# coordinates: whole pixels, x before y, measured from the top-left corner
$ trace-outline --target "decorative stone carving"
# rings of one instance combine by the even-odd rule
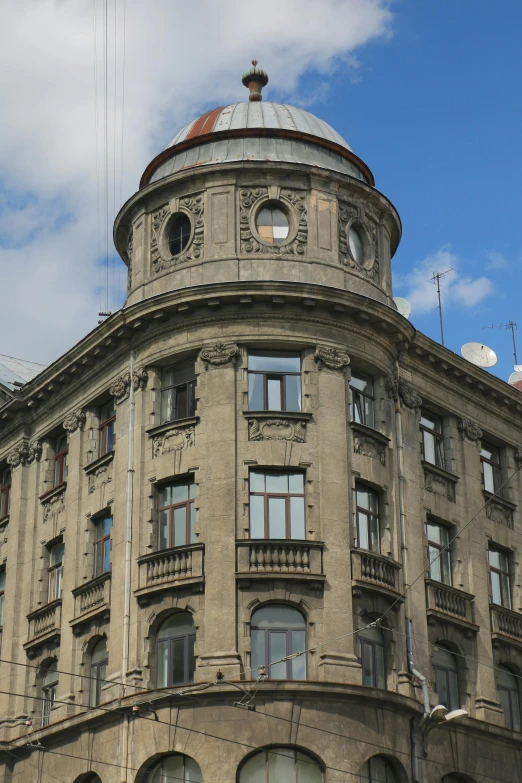
[[[490,499],[485,508],[486,516],[493,521],[500,523],[512,529],[514,525],[513,520],[513,510],[500,502],[496,502],[494,499]]]
[[[51,518],[56,516],[65,509],[65,489],[61,492],[51,496],[48,500],[44,501],[44,512],[43,519],[45,523]]]
[[[367,434],[358,433],[353,437],[354,453],[374,459],[377,459],[384,467],[385,463],[385,455],[386,451],[385,446],[376,439]]]
[[[107,484],[112,482],[111,468],[111,464],[101,465],[101,466],[88,475],[88,489],[90,495],[97,489]]]
[[[208,370],[208,365],[219,366],[232,362],[235,362],[239,354],[239,350],[237,344],[231,344],[219,343],[210,347],[202,349],[199,355],[199,359],[205,363],[205,369]]]
[[[343,264],[352,270],[374,281],[379,281],[379,268],[377,234],[377,224],[364,211],[362,207],[339,200],[338,205],[339,252]],[[365,251],[365,262],[361,265],[354,260],[349,250],[348,236],[350,224],[354,222],[364,230],[366,244]]]
[[[131,376],[129,372],[127,372],[118,377],[114,383],[110,386],[109,393],[115,398],[115,402],[118,404],[127,398],[130,392]],[[133,372],[132,379],[134,391],[137,391],[144,388],[148,380],[148,373],[144,367]]]
[[[317,346],[314,358],[318,365],[318,369],[320,370],[324,367],[335,370],[344,370],[344,368],[350,364],[350,358],[346,352],[334,348],[322,346]]]
[[[86,413],[82,409],[78,409],[70,413],[65,419],[63,423],[63,427],[69,435],[75,432],[79,429],[82,429],[85,423],[86,419]]]
[[[399,394],[399,381],[395,377],[390,375],[386,378],[385,383],[385,387],[386,391],[390,398],[397,402]]]
[[[190,217],[193,228],[192,239],[183,253],[173,257],[168,250],[168,243],[161,240],[167,222],[171,214],[170,205],[164,205],[152,214],[151,249],[151,259],[154,273],[158,273],[173,266],[199,259],[203,256],[204,242],[204,197],[202,192],[179,199],[179,211],[183,212]]]
[[[480,427],[470,420],[465,418],[461,418],[458,423],[458,428],[460,432],[463,439],[467,439],[477,444],[480,442],[483,436],[483,432]]]
[[[435,471],[430,470],[428,466],[424,466],[424,484],[426,491],[428,491],[446,498],[451,502],[455,502],[455,482]]]
[[[40,458],[42,451],[42,443],[38,440],[34,440],[29,443],[24,441],[16,446],[7,456],[7,464],[13,469],[21,465],[28,465]]]
[[[296,420],[296,421],[284,418],[272,418],[268,419],[260,418],[252,418],[248,420],[249,432],[249,441],[256,441],[283,440],[294,442],[306,442],[306,421]]]
[[[252,229],[253,217],[253,211],[261,200],[267,200],[268,187],[259,187],[257,188],[243,188],[240,192],[240,237],[242,253],[257,253],[261,252],[282,255],[286,254],[299,255],[304,255],[307,247],[308,231],[306,197],[306,191],[282,189],[280,193],[280,200],[287,203],[297,222],[297,231],[294,239],[287,244],[281,245],[267,245],[259,241],[255,236]]]
[[[153,456],[156,457],[168,453],[185,449],[190,447],[195,446],[195,426],[190,426],[186,428],[180,427],[173,428],[153,438]]]
[[[522,451],[518,449],[515,452],[514,457],[517,468],[522,468]]]
[[[410,409],[420,408],[422,405],[422,398],[418,395],[410,384],[399,379],[398,386],[398,392],[401,400],[404,406]]]

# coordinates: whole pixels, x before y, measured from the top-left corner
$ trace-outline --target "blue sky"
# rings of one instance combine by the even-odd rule
[[[521,128],[519,36],[522,28],[522,4],[517,0],[445,0],[265,0],[261,12],[257,1],[200,0],[195,4],[175,4],[168,0],[126,0],[125,108],[122,100],[123,4],[108,0],[110,25],[109,102],[109,220],[135,189],[144,167],[184,123],[208,107],[246,98],[239,76],[255,55],[271,77],[265,97],[299,104],[332,124],[373,170],[377,187],[391,199],[403,219],[403,238],[394,261],[394,294],[411,298],[413,325],[438,341],[438,314],[433,308],[435,289],[428,282],[432,269],[456,269],[446,280],[443,301],[446,345],[457,353],[466,341],[487,342],[500,358],[492,372],[507,380],[513,364],[510,334],[504,330],[483,330],[483,326],[519,319],[519,361],[522,365],[522,317],[518,303],[522,286],[522,242],[518,228]],[[103,161],[102,0],[96,0],[96,38],[93,31],[92,0],[5,0],[0,40],[0,111],[4,121],[0,150],[0,352],[36,361],[50,362],[96,325],[98,310],[102,307],[103,191],[99,173]],[[124,286],[124,265],[113,259],[109,308],[118,308]],[[94,63],[99,79],[94,90]]]

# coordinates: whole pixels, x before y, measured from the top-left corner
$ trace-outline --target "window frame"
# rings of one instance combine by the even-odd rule
[[[510,567],[509,557],[509,553],[499,548],[490,546],[487,551],[488,573],[489,580],[490,600],[492,604],[512,610],[512,591]],[[494,602],[492,573],[497,574],[501,603]],[[501,566],[497,567],[491,564],[490,555],[491,552],[497,553],[499,558],[505,558],[505,571]],[[506,578],[507,584],[507,603],[504,599],[504,589],[502,576]]]
[[[365,373],[356,372],[351,375],[349,386],[351,396],[350,403],[350,413],[352,422],[366,426],[375,429],[375,398],[374,381],[373,377]],[[354,379],[358,381],[363,381],[367,384],[371,384],[371,395],[367,392],[359,389],[352,384]],[[367,404],[371,415],[371,423],[367,422],[369,418],[367,410]],[[360,421],[354,415],[357,409]],[[358,399],[361,403],[357,404]]]
[[[248,352],[247,365],[247,373],[248,397],[250,397],[250,376],[259,375],[263,376],[262,386],[263,392],[263,406],[261,409],[257,408],[247,408],[256,412],[258,410],[265,411],[298,413],[302,413],[302,354],[298,351],[257,351],[253,350]],[[267,370],[253,370],[248,367],[248,360],[250,356],[282,358],[298,358],[300,367],[299,371],[280,372]],[[299,397],[298,402],[299,406],[297,410],[287,409],[287,377],[299,377]],[[268,385],[269,381],[279,381],[281,408],[273,408],[269,407],[269,392]]]
[[[197,490],[197,486],[193,476],[186,478],[160,484],[158,488],[157,503],[158,523],[157,552],[173,548],[184,547],[197,543],[197,539],[194,530],[196,520],[195,503],[196,494],[191,498],[190,486]],[[160,503],[161,489],[168,486],[171,487],[176,485],[181,486],[187,483],[188,493],[188,499],[182,501],[161,506]],[[175,543],[175,513],[176,509],[186,507],[185,536],[185,541],[179,544]],[[160,547],[161,512],[168,512],[168,523],[167,528],[168,534],[167,541],[168,545],[164,547]]]
[[[306,536],[306,500],[305,485],[306,477],[304,471],[289,471],[254,469],[249,472],[249,536],[250,540],[282,540],[280,537],[270,537],[270,498],[285,498],[285,535],[284,540],[302,541],[307,538],[294,538],[292,535],[292,519],[291,498],[303,498],[304,535]],[[298,493],[290,492],[286,493],[266,492],[266,479],[267,475],[274,475],[279,473],[287,475],[288,477],[298,475],[303,477],[303,493]],[[251,534],[252,530],[252,519],[251,515],[252,503],[250,499],[257,496],[263,498],[264,538],[253,538]],[[251,475],[260,473],[264,475],[265,483],[265,492],[260,492],[252,491],[251,486]]]
[[[53,707],[56,702],[56,697],[59,680],[59,674],[54,668],[55,679],[48,683],[45,683],[45,679],[51,672],[51,667],[58,664],[56,660],[48,666],[43,674],[43,679],[44,683],[41,688],[42,696],[41,728],[45,728],[50,724],[50,720]]]
[[[164,424],[189,418],[193,418],[196,414],[196,398],[195,394],[197,385],[197,377],[195,367],[195,362],[190,360],[160,368],[160,424]],[[164,377],[165,373],[178,371],[180,373],[189,366],[193,373],[193,377],[178,383],[171,383],[164,386]],[[168,399],[172,397],[172,404],[173,418],[163,418],[164,399]],[[178,389],[186,388],[186,395],[185,410],[179,415]]]
[[[500,456],[500,448],[486,441],[481,441],[480,448],[481,478],[483,490],[492,494],[498,492],[502,484],[502,470]],[[493,489],[486,487],[486,475],[485,466],[488,465],[491,471]],[[488,457],[483,454],[484,451],[490,452],[492,456]],[[495,454],[497,459],[492,458]]]
[[[360,646],[360,654],[362,669],[363,684],[367,687],[377,688],[383,690],[387,690],[386,650],[383,636],[382,642],[375,639],[364,638],[361,634],[364,629],[361,629],[358,633],[358,639]],[[369,647],[371,659],[371,683],[364,682],[364,647]],[[383,685],[379,685],[379,672],[377,648],[380,648],[382,652],[382,675]]]
[[[116,407],[114,402],[110,401],[99,407],[99,419],[98,430],[99,434],[98,445],[98,456],[101,457],[114,451],[115,437]],[[109,437],[113,438],[109,449]]]
[[[170,617],[166,617],[158,628],[156,635],[156,688],[175,687],[194,683],[195,667],[195,661],[194,648],[196,640],[196,628],[194,627],[193,631],[180,633],[161,639],[158,637],[162,626]],[[174,683],[172,675],[173,674],[174,642],[183,641],[183,663],[184,681],[180,683]],[[167,643],[167,681],[165,685],[159,685],[159,673],[160,645]],[[194,671],[190,672],[189,667],[191,652],[194,663]],[[192,616],[187,612],[182,612],[178,614],[187,614],[192,620]],[[192,644],[192,650],[189,649]]]
[[[519,688],[517,687],[514,673],[504,665],[501,665],[497,668],[512,676],[515,680],[515,685],[511,687],[499,684],[498,677],[496,685],[499,696],[499,702],[504,713],[504,717],[505,727],[514,731],[522,731],[522,708]],[[501,690],[507,694],[507,700],[508,712],[504,709],[500,695]],[[514,715],[517,714],[517,719],[518,729],[515,725]],[[514,704],[514,699],[517,702]],[[513,697],[514,693],[515,699]]]
[[[262,766],[263,770],[261,778],[267,783],[277,783],[281,780],[281,776],[273,773],[271,769],[270,756],[285,756],[293,761],[294,770],[292,775],[285,776],[286,783],[298,783],[302,779],[299,773],[299,764],[306,764],[308,765],[313,764],[317,771],[317,782],[325,783],[324,768],[321,763],[308,752],[304,752],[301,748],[295,745],[287,745],[281,744],[257,749],[246,758],[239,768],[238,783],[249,783],[252,773],[247,767],[254,761],[262,757]]]
[[[420,425],[421,439],[421,445],[422,459],[426,462],[444,470],[446,469],[445,460],[443,425],[442,418],[436,414],[432,414],[430,411],[424,410],[421,413]],[[432,438],[433,442],[433,450],[435,457],[435,461],[429,460],[426,455],[426,437]],[[423,423],[423,420],[430,423],[431,418],[434,424],[439,426],[439,429],[430,427]]]
[[[94,560],[93,569],[94,579],[112,571],[112,542],[113,514],[102,514],[93,519],[95,538],[93,548]],[[101,535],[97,537],[97,526],[109,519],[111,520],[109,532]],[[108,551],[109,557],[109,568],[105,569],[103,565],[105,562],[107,554],[107,541],[109,541]],[[98,556],[101,551],[101,557]],[[98,563],[101,564],[99,568]]]
[[[356,540],[356,549],[363,549],[360,544],[361,540],[359,521],[359,512],[367,519],[367,527],[369,547],[366,551],[369,551],[377,554],[381,554],[381,504],[380,493],[371,487],[356,482],[354,490],[354,507]],[[372,494],[376,497],[377,503],[377,513],[373,512],[369,509],[359,506],[357,495],[359,491],[364,491]],[[376,519],[377,526],[376,547],[374,549],[374,534],[371,522]]]
[[[450,528],[442,524],[435,520],[429,518],[426,522],[427,553],[428,565],[428,578],[441,584],[452,587],[452,555],[450,547],[451,535]],[[439,528],[447,536],[448,540],[445,544],[441,544],[430,539],[429,526]],[[432,563],[437,559],[440,565],[441,575],[442,579],[437,579],[432,572]],[[436,550],[438,554],[438,558],[431,558],[430,549]]]
[[[55,451],[53,463],[53,489],[66,483],[68,475],[68,459],[69,447],[67,435],[61,435],[56,438]],[[66,445],[60,448],[60,446],[63,442]]]
[[[103,637],[95,643],[91,652],[89,670],[90,675],[89,686],[89,707],[96,707],[100,705],[101,699],[102,683],[106,684],[106,671],[108,664],[107,638]],[[94,663],[92,661],[97,648],[103,641],[105,644],[105,657]],[[103,676],[101,676],[102,667],[104,669]]]
[[[47,570],[48,578],[48,603],[49,603],[62,598],[63,591],[64,549],[63,541],[58,541],[49,548],[49,565]],[[62,547],[62,556],[60,560],[53,564],[52,563],[52,554],[58,547]]]
[[[5,468],[0,475],[0,520],[9,515],[10,511],[11,492],[12,482],[12,474],[10,468]],[[8,476],[10,480],[6,480]]]
[[[443,704],[450,711],[460,708],[461,697],[460,695],[459,672],[458,665],[453,652],[442,645],[436,645],[434,653],[432,657],[432,666],[434,673],[434,689],[440,704]],[[434,663],[435,654],[439,650],[448,653],[454,660],[454,668]],[[449,704],[444,704],[440,695],[438,685],[438,671],[445,677],[445,683],[446,691],[449,697]],[[454,675],[454,681],[456,697],[456,704],[452,700],[452,686],[450,674]]]
[[[304,677],[297,679],[293,677],[293,657],[285,661],[286,669],[286,676],[282,679],[293,681],[306,681],[308,678],[308,663],[306,651],[307,647],[307,623],[305,618],[298,609],[288,604],[283,605],[299,613],[302,619],[302,625],[298,625],[285,627],[281,626],[275,626],[271,628],[257,626],[253,622],[256,612],[264,608],[281,606],[281,604],[269,604],[262,607],[258,607],[252,614],[250,625],[250,637],[252,641],[252,631],[263,632],[264,665],[267,680],[281,680],[280,676],[272,678],[271,673],[272,666],[280,664],[276,663],[268,663],[271,657],[270,652],[271,647],[270,643],[272,634],[285,634],[285,657],[295,655],[292,649],[292,633],[297,632],[304,633],[304,647],[303,654],[295,657],[296,659],[302,657],[304,662]],[[251,675],[257,679],[258,673],[252,670]]]

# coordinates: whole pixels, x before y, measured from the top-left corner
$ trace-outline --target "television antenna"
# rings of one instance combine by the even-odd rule
[[[492,329],[497,328],[501,329],[504,328],[507,330],[511,330],[512,335],[513,349],[514,361],[515,369],[518,364],[517,355],[517,350],[515,336],[515,331],[517,328],[517,323],[510,320],[505,323],[497,324],[499,325],[484,326],[483,329]]]
[[[411,306],[409,302],[405,299],[401,297],[394,297],[394,302],[400,315],[408,319],[411,313]]]
[[[462,345],[461,352],[463,357],[473,364],[480,367],[485,368],[493,367],[497,362],[497,357],[494,351],[483,344],[475,342],[470,342]]]
[[[442,272],[432,272],[433,276],[430,280],[433,284],[437,286],[438,305],[440,325],[441,339],[441,343],[444,347],[444,336],[443,329],[442,308],[441,299],[440,280],[442,279],[454,269],[451,268]]]

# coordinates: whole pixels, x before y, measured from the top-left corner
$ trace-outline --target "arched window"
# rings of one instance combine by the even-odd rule
[[[455,656],[448,650],[437,647],[433,655],[434,683],[434,689],[438,696],[439,703],[447,707],[449,711],[459,708],[460,704],[458,681],[458,670]]]
[[[106,674],[106,670],[108,662],[107,643],[104,637],[95,646],[92,651],[91,657],[90,674],[90,706],[94,707],[99,705],[101,701],[101,692],[102,688],[105,683]]]
[[[306,650],[306,631],[305,620],[299,611],[289,606],[279,605],[269,605],[258,610],[252,615],[251,624],[251,650],[252,678],[256,680],[260,666],[267,666],[267,678],[286,680],[306,680],[306,653],[290,660],[282,661],[286,656]]]
[[[397,783],[397,778],[388,762],[382,756],[375,756],[366,761],[361,770],[360,775],[361,783]]]
[[[151,768],[146,779],[146,783],[171,783],[171,781],[178,781],[178,783],[202,783],[202,776],[200,768],[196,761],[189,757],[179,754],[173,754],[163,758]]]
[[[385,655],[384,648],[384,638],[381,629],[377,627],[365,628],[358,632],[362,670],[363,684],[370,687],[377,688],[386,689]],[[362,617],[362,622],[364,627],[374,621],[368,617]]]
[[[11,482],[11,472],[8,468],[1,472],[0,479],[0,519],[9,514],[10,506]]]
[[[75,779],[74,783],[102,783],[101,778],[95,773],[83,773]]]
[[[55,703],[56,697],[56,692],[58,684],[57,661],[53,661],[46,668],[43,673],[42,684],[42,727],[48,726],[50,721],[51,711]]]
[[[181,612],[171,615],[160,625],[157,635],[157,687],[166,687],[192,683],[194,679],[195,664],[194,647],[196,634],[192,618],[188,612]]]
[[[505,666],[500,666],[497,671],[497,686],[499,702],[504,712],[504,716],[505,726],[510,729],[521,731],[521,716],[519,692],[517,680],[513,673]]]
[[[323,777],[322,771],[317,762],[307,755],[293,748],[275,747],[255,753],[243,766],[240,772],[239,783],[281,783],[322,783]]]

